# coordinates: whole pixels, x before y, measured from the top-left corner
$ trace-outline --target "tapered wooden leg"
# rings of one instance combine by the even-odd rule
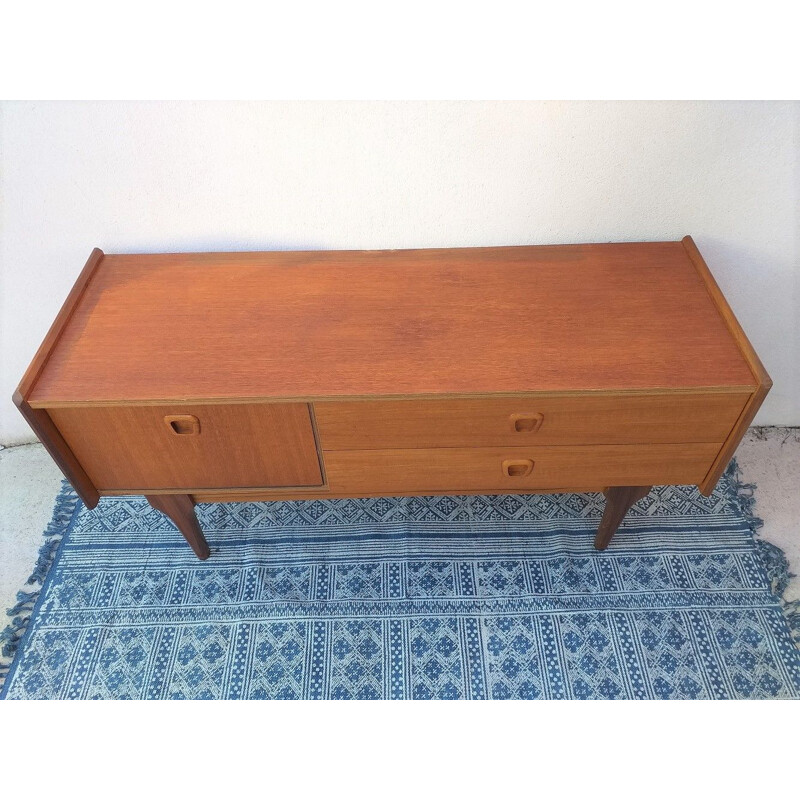
[[[605,550],[626,514],[633,504],[648,494],[653,486],[627,486],[625,487],[611,487],[605,490],[606,504],[604,511],[595,539],[595,548],[599,550]]]
[[[201,529],[194,510],[194,503],[190,495],[152,495],[146,497],[150,505],[170,518],[183,535],[199,559],[204,560],[210,556],[210,549]]]

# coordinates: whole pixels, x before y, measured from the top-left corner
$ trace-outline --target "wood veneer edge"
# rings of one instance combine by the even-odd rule
[[[44,370],[64,331],[77,308],[91,280],[104,257],[103,251],[98,248],[94,248],[49,329],[18,386],[17,391],[27,400]]]
[[[317,491],[304,493],[294,492],[263,492],[255,491],[233,491],[226,493],[201,491],[190,495],[196,503],[233,502],[254,502],[326,499],[357,499],[391,497],[457,496],[474,496],[475,492],[459,490],[438,490],[426,492],[407,491],[403,492],[356,492],[350,493]],[[541,488],[534,491],[527,489],[516,492],[491,490],[492,495],[556,494],[580,492],[602,492],[607,487],[599,486],[583,487]]]
[[[756,386],[700,486],[701,494],[710,495],[731,459],[742,438],[773,384],[770,377],[722,292],[691,236],[686,235],[682,240],[685,252],[701,278],[712,300],[731,334],[756,381]]]
[[[623,389],[552,390],[507,392],[395,394],[302,396],[247,396],[202,398],[184,397],[172,397],[148,399],[60,401],[52,400],[30,402],[32,408],[53,408],[142,406],[171,404],[180,405],[225,405],[261,403],[318,403],[437,400],[517,398],[526,399],[572,396],[646,396],[676,394],[728,394],[753,393],[755,385],[683,387],[654,387],[643,389]]]
[[[85,504],[91,508],[97,505],[99,494],[95,486],[66,443],[47,412],[41,407],[30,405],[28,398],[46,367],[49,359],[80,302],[104,255],[102,249],[94,248],[38,349],[12,396],[12,400]]]
[[[309,255],[330,254],[335,255],[389,253],[420,253],[439,252],[496,250],[559,249],[590,247],[606,247],[610,244],[617,246],[664,245],[673,245],[677,242],[673,239],[636,239],[624,241],[605,241],[544,243],[513,245],[507,244],[448,247],[398,248],[336,249],[321,248],[311,249],[245,250],[234,250],[216,251],[212,250],[192,251],[174,251],[127,253],[106,253],[111,258],[137,261],[143,258],[156,257],[186,258],[223,257],[255,258],[266,255]]]
[[[327,486],[327,481],[324,457],[324,453],[319,430],[315,414],[314,403],[310,402],[307,405],[314,440],[317,454],[321,478],[322,482],[322,486]]]
[[[752,373],[757,383],[758,389],[765,385],[768,390],[773,385],[770,377],[722,292],[691,236],[687,235],[682,240],[684,250],[701,278],[711,298],[729,330]]]

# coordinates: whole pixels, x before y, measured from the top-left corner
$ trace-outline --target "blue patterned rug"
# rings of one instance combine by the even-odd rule
[[[780,551],[754,537],[751,492],[737,482],[733,466],[710,499],[687,487],[660,487],[634,507],[607,551],[594,552],[592,542],[603,504],[600,494],[450,497],[198,505],[198,516],[213,552],[209,561],[199,562],[174,527],[141,498],[103,499],[97,509],[88,511],[65,486],[31,582],[44,581],[40,592],[20,593],[12,624],[5,632],[4,698],[800,698],[800,655],[775,590],[788,574]]]

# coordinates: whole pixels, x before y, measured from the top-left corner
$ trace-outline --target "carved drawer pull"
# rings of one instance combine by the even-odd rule
[[[502,468],[503,474],[507,477],[525,477],[532,473],[534,465],[534,461],[529,459],[507,459],[502,462]]]
[[[543,415],[540,413],[519,413],[510,415],[510,423],[513,431],[521,433],[535,433],[540,428],[543,421]]]
[[[192,415],[166,415],[164,420],[170,431],[176,435],[196,435],[200,434],[200,422],[198,418]]]

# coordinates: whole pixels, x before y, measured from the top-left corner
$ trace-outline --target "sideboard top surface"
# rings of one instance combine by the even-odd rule
[[[63,313],[61,328],[42,360],[27,398],[33,404],[175,400],[181,399],[302,398],[482,394],[570,391],[754,387],[758,383],[706,283],[681,242],[636,243],[411,250],[101,255]]]

